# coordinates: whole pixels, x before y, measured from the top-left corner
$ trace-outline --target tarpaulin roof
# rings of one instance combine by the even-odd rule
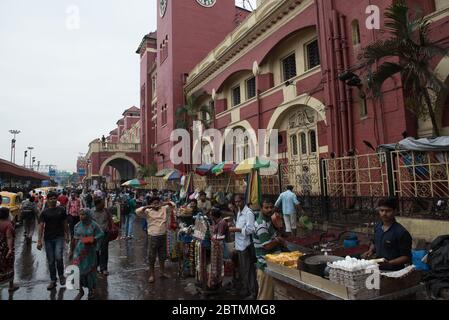
[[[30,170],[12,163],[3,159],[0,159],[0,173],[7,174],[12,175],[10,176],[20,177],[39,180],[50,180],[50,177],[39,173],[35,171]]]
[[[387,144],[379,145],[378,149],[395,150],[423,151],[449,151],[449,136],[443,136],[435,138],[427,138],[415,139],[411,137],[406,138],[402,140],[395,144]]]

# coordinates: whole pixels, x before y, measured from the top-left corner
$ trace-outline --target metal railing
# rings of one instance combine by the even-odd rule
[[[343,197],[352,196],[388,196],[388,178],[386,160],[386,153],[376,153],[374,154],[358,155],[350,157],[345,157],[330,159],[325,159],[324,163],[326,174],[324,178],[327,188],[328,196],[339,196]]]
[[[391,159],[395,179],[394,184],[395,195],[405,198],[411,198],[415,197],[424,198],[449,198],[449,180],[448,176],[449,168],[449,152],[428,152],[406,151],[393,151]]]
[[[137,143],[111,143],[105,142],[107,143],[98,142],[97,145],[98,147],[100,152],[141,152],[141,144]]]

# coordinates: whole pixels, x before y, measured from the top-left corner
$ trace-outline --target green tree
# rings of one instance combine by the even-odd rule
[[[180,129],[187,129],[190,123],[195,120],[199,121],[208,129],[213,121],[214,117],[214,108],[212,103],[200,105],[198,102],[199,100],[199,96],[194,94],[188,97],[187,96],[186,104],[177,108],[176,113],[176,127]],[[209,115],[209,120],[207,120],[205,116],[198,117],[198,114]]]
[[[151,163],[147,166],[143,166],[139,167],[137,174],[139,179],[141,179],[155,175],[157,171],[157,166],[155,163]]]
[[[434,135],[440,136],[440,122],[436,115],[441,111],[434,108],[431,97],[438,94],[447,89],[445,85],[432,70],[430,63],[433,57],[447,56],[449,52],[429,39],[429,32],[430,20],[426,17],[412,16],[406,3],[402,0],[390,6],[386,11],[385,29],[390,36],[389,38],[377,41],[364,49],[360,57],[367,66],[368,73],[366,84],[368,91],[375,98],[381,98],[381,87],[387,79],[397,74],[401,76],[406,107],[414,113],[418,118],[425,119],[430,116]],[[375,64],[376,70],[372,71]]]

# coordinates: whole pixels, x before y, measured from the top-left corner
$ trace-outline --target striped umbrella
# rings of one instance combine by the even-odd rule
[[[211,169],[215,167],[215,164],[203,164],[198,167],[197,167],[195,171],[198,175],[203,176],[207,175],[211,170]]]
[[[172,172],[175,169],[164,168],[166,169],[162,169],[158,171],[155,175],[157,177],[164,177],[168,174]]]
[[[182,175],[181,172],[175,169],[172,169],[172,171],[164,176],[163,179],[165,181],[173,181],[180,180]]]
[[[234,169],[238,166],[236,165],[238,164],[221,162],[222,163],[218,164],[211,169],[211,172],[218,176],[219,175],[223,173],[227,173],[234,172]]]
[[[261,180],[259,170],[252,170],[247,176],[247,184],[246,188],[245,197],[247,203],[253,205],[257,205],[261,206],[262,199],[261,184]]]
[[[240,174],[248,174],[252,172],[253,170],[257,170],[263,168],[269,168],[270,166],[270,161],[268,158],[262,157],[252,157],[254,158],[249,158],[240,163],[234,170],[234,173],[239,175]]]
[[[121,185],[123,186],[127,186],[136,188],[139,187],[147,185],[147,183],[143,180],[135,179],[133,179],[131,180],[127,181]]]

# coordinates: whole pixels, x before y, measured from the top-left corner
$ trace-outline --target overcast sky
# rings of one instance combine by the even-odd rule
[[[10,160],[11,129],[21,130],[16,142],[16,163],[23,165],[23,154],[28,146],[35,147],[31,154],[44,165],[57,165],[59,170],[75,171],[78,154],[87,152],[89,142],[112,130],[124,110],[133,105],[139,106],[139,57],[135,52],[143,36],[147,33],[156,29],[156,0],[15,0],[0,0],[0,158]]]

